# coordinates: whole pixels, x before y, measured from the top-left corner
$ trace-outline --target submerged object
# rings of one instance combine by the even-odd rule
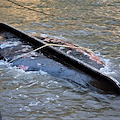
[[[39,37],[39,39],[35,37],[33,37],[9,25],[4,23],[0,23],[0,59],[3,59],[9,62],[10,62],[11,66],[16,66],[17,69],[22,69],[26,71],[36,71],[41,70],[55,77],[57,77],[68,81],[78,86],[79,86],[96,90],[101,90],[110,93],[114,92],[115,93],[120,93],[120,83],[114,78],[106,75],[100,72],[98,69],[104,66],[104,62],[91,51],[90,51],[85,48],[80,47],[69,43],[70,42],[64,42],[61,40],[57,40],[52,38],[46,37]],[[68,49],[64,49],[62,52],[60,46],[58,49],[51,46],[47,46],[42,48],[35,51],[34,50],[42,46],[49,44],[47,43],[51,42],[62,45],[66,45]],[[71,55],[68,54],[72,53],[73,54],[77,52],[79,53],[79,57],[77,58]],[[30,53],[28,54],[25,53]]]

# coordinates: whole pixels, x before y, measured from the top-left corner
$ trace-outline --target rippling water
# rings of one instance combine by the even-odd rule
[[[38,0],[12,0],[20,4],[33,9],[40,12],[36,12],[13,4],[5,0],[1,0],[0,5],[0,22],[5,22],[15,27],[28,33],[44,34],[61,38],[68,41],[75,43],[88,48],[95,52],[99,56],[106,62],[106,67],[100,70],[114,77],[120,82],[120,0]],[[44,119],[42,120],[65,119],[69,120],[72,119],[78,120],[83,119],[96,120],[103,119],[114,120],[118,120],[120,117],[119,110],[120,112],[120,103],[119,101],[120,97],[116,95],[102,94],[87,89],[79,88],[73,85],[66,81],[53,77],[49,75],[43,71],[35,72],[25,72],[21,70],[16,70],[15,68],[11,68],[8,63],[1,60],[0,63],[0,103],[0,110],[4,120],[37,120]],[[41,11],[45,13],[50,15],[42,14],[41,15]]]

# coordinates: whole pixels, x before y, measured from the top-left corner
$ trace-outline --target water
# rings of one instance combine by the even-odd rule
[[[16,2],[27,7],[34,9],[38,11],[42,11],[50,15],[43,14],[17,6],[7,1],[1,0],[0,5],[0,22],[5,22],[15,27],[28,33],[45,34],[45,35],[54,36],[78,44],[82,46],[90,49],[93,51],[106,62],[106,66],[101,71],[116,78],[120,83],[120,17],[120,4],[119,0],[68,0],[70,1],[62,0],[53,0],[49,1],[45,0],[28,0],[30,1],[24,0],[20,1],[16,0]],[[39,119],[48,120],[57,120],[66,119],[68,120],[73,119],[78,120],[83,119],[96,120],[103,119],[114,120],[118,120],[120,117],[119,110],[120,103],[119,101],[120,97],[116,95],[102,94],[95,91],[90,91],[89,89],[79,88],[73,85],[66,81],[53,77],[49,75],[43,71],[35,72],[25,72],[21,70],[17,70],[16,68],[11,68],[8,63],[0,60],[0,84],[1,82],[0,91],[0,110],[4,120],[41,120]]]

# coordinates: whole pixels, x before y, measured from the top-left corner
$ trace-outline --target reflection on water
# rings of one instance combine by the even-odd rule
[[[26,32],[29,33],[46,34],[51,36],[55,36],[75,43],[88,48],[93,51],[106,61],[106,67],[100,71],[102,71],[115,77],[119,82],[120,74],[120,11],[120,4],[119,0],[68,0],[70,1],[62,0],[38,0],[13,0],[16,2],[27,7],[34,9],[38,11],[42,11],[47,14],[52,14],[50,15],[46,15],[15,5],[7,1],[1,0],[0,5],[0,22],[5,22]],[[48,119],[46,118],[57,119],[92,119],[119,119],[120,115],[119,114],[120,109],[119,106],[119,96],[113,95],[106,95],[98,93],[94,91],[90,91],[86,89],[79,88],[67,82],[60,79],[54,78],[50,76],[42,71],[36,72],[26,72],[18,70],[14,68],[10,68],[10,66],[2,61],[0,61],[0,84],[1,82],[0,93],[1,98],[0,101],[0,110],[2,114],[4,120],[15,120],[13,119],[23,120]],[[53,17],[52,15],[56,15]]]

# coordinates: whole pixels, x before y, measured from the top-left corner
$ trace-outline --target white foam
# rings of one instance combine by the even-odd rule
[[[101,68],[100,71],[105,74],[113,77],[119,81],[120,73],[119,75],[120,71],[117,67],[116,69],[116,66],[109,60],[111,59],[105,59],[105,63],[106,63],[104,68]]]
[[[41,102],[39,101],[35,102],[32,102],[28,105],[31,106],[36,106]]]
[[[8,63],[3,60],[0,60],[0,65],[5,65],[5,63]]]
[[[7,47],[17,46],[17,45],[21,43],[19,42],[15,42],[7,41],[9,42],[5,42],[0,45],[0,48],[3,49]]]
[[[109,59],[104,59],[105,63],[105,67],[104,67],[99,70],[103,73],[108,74],[108,75],[112,73],[114,71],[111,71],[110,67],[111,69],[110,65],[111,67],[111,63]]]

